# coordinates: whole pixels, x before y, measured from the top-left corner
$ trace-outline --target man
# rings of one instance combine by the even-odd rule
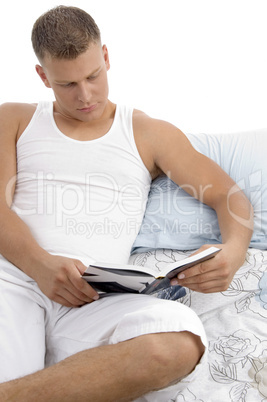
[[[225,290],[244,260],[251,235],[251,207],[242,192],[235,192],[228,200],[228,193],[235,183],[213,162],[196,152],[181,131],[166,122],[153,119],[139,111],[113,104],[108,98],[107,72],[110,67],[107,47],[101,44],[99,29],[88,14],[77,8],[61,6],[47,12],[36,21],[32,34],[32,43],[39,62],[36,69],[44,84],[54,92],[55,102],[41,102],[37,105],[23,104],[3,104],[0,111],[0,158],[1,230],[0,234],[1,270],[1,343],[0,392],[1,400],[40,401],[125,401],[137,399],[141,401],[166,401],[174,398],[183,386],[180,380],[187,375],[196,375],[205,344],[205,335],[200,322],[193,312],[181,304],[141,295],[113,295],[102,299],[80,276],[92,260],[127,263],[132,244],[140,226],[146,203],[150,182],[163,172],[169,174],[174,181],[181,185],[185,184],[206,203],[217,211],[223,240],[222,251],[213,259],[192,268],[174,282],[200,292],[215,292]],[[233,218],[233,212],[247,222],[245,226]],[[120,236],[115,236],[111,228],[115,226],[120,230]]]

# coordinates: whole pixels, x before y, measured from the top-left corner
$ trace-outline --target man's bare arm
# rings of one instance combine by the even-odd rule
[[[29,228],[18,216],[15,212],[10,209],[12,203],[16,181],[16,142],[20,127],[24,123],[23,116],[24,108],[27,114],[29,110],[21,104],[5,104],[0,107],[0,223],[1,227],[0,234],[0,253],[8,260],[35,280],[38,284],[41,290],[50,298],[62,304],[69,306],[77,306],[92,301],[95,296],[97,299],[97,293],[80,277],[86,268],[80,261],[58,256],[53,256],[40,247],[32,235]]]
[[[204,292],[215,292],[227,289],[235,273],[244,262],[247,249],[249,245],[253,228],[253,211],[251,205],[243,193],[234,182],[216,163],[196,151],[183,133],[171,124],[149,118],[143,114],[138,114],[135,123],[137,145],[144,161],[154,177],[163,172],[190,194],[211,207],[216,211],[222,236],[222,251],[213,259],[189,269],[177,278],[180,285],[188,287],[193,290]],[[175,280],[171,283],[176,284]]]

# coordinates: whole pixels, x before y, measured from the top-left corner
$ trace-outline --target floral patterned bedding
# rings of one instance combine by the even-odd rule
[[[220,293],[203,294],[186,289],[186,295],[176,301],[191,307],[199,316],[205,327],[209,343],[209,349],[208,360],[202,376],[189,383],[184,380],[185,386],[184,390],[179,394],[174,402],[187,402],[191,401],[202,402],[258,402],[267,401],[267,251],[250,248],[248,252],[246,261],[236,274],[228,290]],[[134,264],[159,268],[163,264],[184,258],[189,253],[166,249],[158,249],[132,255],[130,262]]]

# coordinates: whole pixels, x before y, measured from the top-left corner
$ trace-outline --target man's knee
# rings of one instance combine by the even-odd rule
[[[149,368],[149,372],[148,375],[154,375],[158,380],[158,387],[159,389],[167,386],[177,381],[192,372],[204,353],[205,348],[201,341],[200,337],[190,332],[183,331],[179,332],[161,333],[145,335],[140,337],[139,341],[142,346],[143,352],[146,357]]]

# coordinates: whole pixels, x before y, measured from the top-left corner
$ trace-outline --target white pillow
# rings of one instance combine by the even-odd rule
[[[217,244],[221,242],[221,237],[216,214],[214,210],[189,195],[181,188],[165,176],[161,176],[153,181],[149,195],[146,211],[141,228],[133,247],[134,252],[140,247],[145,248],[171,248],[183,250],[195,249],[206,243]],[[218,163],[233,179],[245,193],[254,207],[254,232],[250,244],[252,248],[267,249],[267,129],[247,132],[230,134],[213,134],[187,135],[195,148]]]

